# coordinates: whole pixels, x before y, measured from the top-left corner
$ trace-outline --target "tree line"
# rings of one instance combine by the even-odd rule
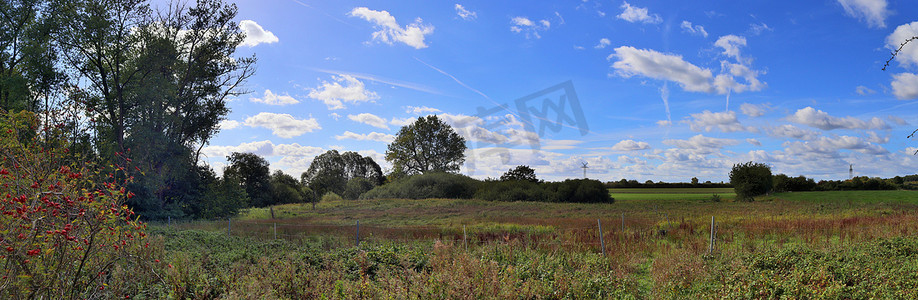
[[[734,165],[729,175],[731,183],[734,187],[738,200],[751,201],[757,196],[777,192],[824,191],[874,190],[918,189],[918,175],[898,176],[887,178],[860,176],[845,180],[822,180],[818,181],[804,176],[791,177],[784,174],[772,175],[771,168],[767,164],[751,162]]]

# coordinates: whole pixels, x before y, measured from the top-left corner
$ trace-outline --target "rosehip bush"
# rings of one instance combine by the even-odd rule
[[[41,124],[34,114],[28,112],[8,113],[0,110],[0,298],[14,299],[19,298],[100,298],[125,297],[111,289],[112,271],[137,268],[143,264],[152,265],[144,225],[124,202],[133,195],[123,187],[133,179],[124,173],[124,166],[110,165],[102,167],[90,162],[82,162],[78,156],[69,154],[64,132],[55,129],[53,125]],[[127,164],[126,157],[113,159]]]

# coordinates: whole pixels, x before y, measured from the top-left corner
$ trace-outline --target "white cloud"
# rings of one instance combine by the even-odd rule
[[[714,86],[719,94],[727,94],[731,92],[741,93],[747,91],[760,91],[767,85],[759,80],[757,79],[761,72],[752,69],[745,65],[732,63],[723,61],[722,66],[728,73],[719,74],[714,80]],[[736,78],[742,78],[743,82],[736,81]]]
[[[253,47],[261,43],[269,44],[278,42],[279,40],[272,32],[265,30],[258,24],[254,21],[250,20],[243,20],[238,24],[241,31],[245,34],[245,38],[240,45],[241,46]]]
[[[356,103],[363,102],[370,102],[379,98],[377,94],[366,89],[364,83],[349,75],[340,75],[338,76],[332,76],[334,82],[329,82],[323,81],[320,86],[314,89],[310,89],[308,96],[310,98],[319,100],[324,102],[330,110],[345,109],[344,102]]]
[[[377,31],[372,33],[373,40],[385,43],[390,45],[394,42],[400,42],[417,49],[427,48],[429,46],[425,42],[425,36],[433,33],[434,27],[430,25],[424,24],[421,18],[417,18],[414,23],[407,25],[403,28],[398,23],[395,18],[386,11],[378,11],[369,9],[366,7],[356,7],[348,15],[359,17],[372,23]]]
[[[380,142],[391,143],[395,139],[395,135],[381,133],[377,132],[372,132],[368,134],[358,134],[350,131],[346,131],[342,134],[334,137],[338,140],[347,139],[351,139],[363,141],[365,140],[372,141],[376,141]]]
[[[790,138],[802,140],[811,140],[816,138],[820,134],[814,131],[802,129],[798,127],[789,124],[785,124],[780,126],[774,127],[769,130],[768,131],[771,136],[779,138]]]
[[[464,20],[473,20],[477,18],[477,14],[476,12],[467,10],[466,8],[459,4],[455,4],[455,9],[458,16]]]
[[[314,156],[323,152],[322,148],[310,146],[302,146],[297,143],[276,145],[268,139],[263,141],[258,141],[245,143],[235,146],[223,146],[213,145],[207,146],[202,149],[202,153],[212,158],[229,156],[232,152],[249,153],[253,153],[262,156],[278,156],[305,157]]]
[[[633,6],[626,2],[622,2],[624,3],[619,7],[623,9],[623,12],[616,17],[632,23],[639,22],[653,24],[657,24],[662,22],[662,18],[657,14],[649,14],[648,9],[646,8],[637,7]]]
[[[689,121],[690,127],[693,131],[704,131],[709,132],[716,128],[724,132],[734,132],[747,130],[748,129],[740,124],[734,111],[720,112],[711,112],[706,110],[701,113],[691,114],[693,120]]]
[[[329,116],[333,118],[333,119],[337,121],[338,120],[341,118],[341,115],[337,113],[330,113]]]
[[[660,120],[656,122],[655,123],[660,127],[668,127],[672,125],[672,122],[668,120]]]
[[[761,142],[756,139],[751,138],[747,138],[746,141],[746,142],[755,146],[762,146]]]
[[[754,24],[750,24],[749,32],[753,35],[759,35],[764,32],[767,31],[773,31],[773,29],[766,24],[764,23],[752,23]]]
[[[405,107],[405,111],[406,113],[415,114],[425,114],[430,113],[441,112],[441,110],[439,109],[429,107],[425,106],[407,106]]]
[[[893,75],[893,80],[891,84],[893,90],[893,94],[900,100],[910,100],[918,98],[918,74],[906,73],[901,73]]]
[[[848,15],[866,21],[869,27],[882,28],[886,28],[885,19],[891,13],[887,8],[887,0],[838,0]]]
[[[230,130],[238,127],[242,125],[242,123],[234,120],[222,120],[218,125],[218,127],[222,130]]]
[[[400,127],[409,125],[416,121],[416,118],[394,118],[388,122],[392,125],[398,126]]]
[[[593,47],[596,49],[601,49],[606,47],[610,45],[611,43],[611,41],[607,38],[602,38],[596,46]]]
[[[541,38],[539,32],[547,30],[550,28],[550,22],[546,20],[542,20],[535,22],[526,17],[518,16],[511,19],[511,25],[510,30],[515,33],[523,33],[527,39],[532,38],[538,39]]]
[[[612,146],[612,150],[619,151],[633,151],[650,149],[650,145],[648,143],[641,141],[636,141],[628,139],[629,140],[623,140],[619,142]]]
[[[584,142],[580,140],[557,140],[547,139],[542,141],[543,142],[542,149],[547,150],[563,150],[576,149],[576,146]]]
[[[899,126],[909,125],[909,123],[903,119],[899,117],[890,115],[886,117],[888,118],[887,119]]]
[[[803,142],[798,141],[785,143],[788,154],[801,154],[806,153],[819,154],[831,157],[838,156],[838,151],[843,149],[856,151],[860,153],[871,155],[879,155],[888,153],[887,150],[880,146],[866,141],[858,137],[846,136],[838,136],[828,137],[822,136],[813,141]]]
[[[315,118],[303,119],[297,119],[291,115],[287,114],[281,114],[262,112],[245,120],[245,126],[256,127],[263,127],[271,130],[274,135],[284,138],[292,138],[310,132],[321,129],[321,127]]]
[[[251,97],[249,101],[271,105],[285,105],[296,104],[300,102],[292,97],[288,95],[278,95],[266,89],[262,98]]]
[[[863,96],[873,94],[875,93],[875,91],[865,86],[861,85],[860,85],[856,87],[856,93]]]
[[[725,50],[722,52],[729,57],[733,57],[739,61],[741,60],[739,47],[746,46],[747,42],[745,37],[733,35],[720,36],[716,42],[715,41],[715,46],[720,47]]]
[[[868,132],[867,133],[867,137],[864,139],[868,142],[878,144],[885,144],[889,142],[890,140],[890,136],[888,135],[880,137],[876,132],[870,131]]]
[[[741,112],[746,115],[752,117],[758,117],[763,115],[766,113],[766,109],[765,105],[758,105],[747,103],[743,103],[740,107]]]
[[[709,154],[714,153],[725,147],[739,144],[739,141],[731,139],[726,139],[707,137],[699,134],[688,139],[689,140],[672,139],[663,141],[664,144],[675,146],[681,149],[690,150],[696,154]]]
[[[890,129],[889,125],[881,119],[874,117],[867,121],[848,116],[843,118],[834,117],[823,111],[815,109],[811,107],[807,107],[796,111],[793,115],[786,117],[789,121],[825,130],[844,129]]]
[[[386,120],[378,116],[368,113],[362,113],[357,115],[348,115],[349,119],[357,122],[369,125],[375,127],[385,129],[389,129],[388,125],[386,124]]]
[[[886,48],[893,51],[899,48],[901,44],[910,38],[918,36],[918,21],[917,21],[901,25],[896,28],[893,33],[886,37]],[[897,54],[896,59],[902,66],[918,66],[918,41],[913,41],[902,47],[901,51]]]
[[[678,82],[684,90],[696,92],[710,92],[714,91],[711,81],[713,77],[711,70],[699,67],[683,60],[682,56],[662,53],[653,50],[639,49],[629,46],[622,46],[614,49],[615,53],[609,56],[608,59],[619,58],[612,66],[619,76],[628,77],[639,75],[656,79]]]
[[[690,22],[685,20],[681,23],[681,27],[685,33],[686,32],[687,32],[693,35],[697,35],[702,36],[706,38],[708,34],[702,25],[694,25]]]

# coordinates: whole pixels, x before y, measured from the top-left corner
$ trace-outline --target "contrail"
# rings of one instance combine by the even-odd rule
[[[668,81],[664,81],[664,85],[663,86],[660,90],[662,99],[665,107],[666,117],[667,115],[667,121],[669,121],[671,125],[672,124],[671,119],[671,114],[670,107],[668,99],[669,98]]]
[[[730,100],[731,90],[728,89],[726,96],[726,110],[724,111],[729,111],[729,102]]]
[[[429,64],[423,61],[416,57],[414,57],[416,60],[429,67],[440,73],[445,75],[449,77],[462,86],[468,89],[477,93],[485,98],[489,100],[491,100],[491,98],[482,92],[469,86],[461,81],[457,78],[452,75],[449,74],[444,71]]]

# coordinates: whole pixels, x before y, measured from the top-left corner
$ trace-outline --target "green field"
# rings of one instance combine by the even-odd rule
[[[735,198],[735,194],[732,188],[620,188],[618,189],[609,189],[611,196],[617,200],[658,200],[681,201],[703,201],[710,200],[715,194],[719,196],[721,200],[731,200]]]
[[[696,196],[729,190],[678,192],[611,190],[617,201],[612,204],[590,204],[482,201],[453,199],[341,201],[320,202],[315,209],[304,204],[274,206],[275,219],[270,218],[271,209],[251,209],[232,221],[232,237],[227,237],[227,221],[201,222],[155,227],[166,250],[161,256],[184,267],[170,271],[161,290],[176,298],[245,297],[285,298],[661,298],[916,298],[918,285],[918,193],[909,191],[875,191],[782,193],[759,198],[754,202],[711,202]],[[717,219],[716,248],[709,253],[711,216]],[[600,242],[597,219],[603,223],[603,238]],[[666,195],[670,197],[653,201],[646,195]],[[361,245],[356,247],[358,220]]]

